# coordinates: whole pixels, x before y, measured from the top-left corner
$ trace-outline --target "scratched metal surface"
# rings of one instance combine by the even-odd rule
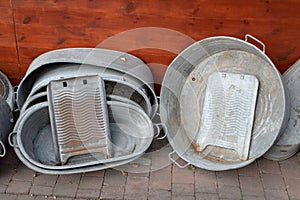
[[[224,170],[242,167],[252,162],[264,154],[272,145],[278,137],[280,132],[284,129],[287,123],[286,117],[288,112],[285,91],[280,74],[269,58],[258,48],[242,40],[229,37],[213,37],[198,42],[189,47],[180,54],[170,65],[165,76],[161,93],[161,118],[166,125],[168,130],[168,139],[174,150],[186,161],[198,167],[210,170]],[[244,161],[228,162],[217,159],[213,156],[199,153],[194,150],[196,134],[199,129],[199,125],[201,120],[207,79],[211,74],[218,71],[236,73],[241,73],[250,74],[256,76],[260,84],[258,93],[256,109],[248,160]]]
[[[232,160],[237,160],[239,159],[243,161],[247,160],[249,151],[256,104],[257,92],[259,83],[256,77],[251,75],[232,73],[217,72],[212,74],[208,78],[207,85],[205,91],[205,95],[199,132],[197,133],[196,140],[198,146],[198,150],[202,152],[209,146],[211,146],[210,152],[216,149],[223,149],[221,150],[227,153],[227,156],[223,154],[219,155],[215,154],[215,156],[228,161]]]
[[[294,155],[300,148],[300,92],[299,94],[300,88],[300,59],[283,74],[283,78],[289,93],[290,103],[290,111],[289,120],[287,126],[282,135],[276,143],[263,157],[273,160],[283,160],[288,158]]]
[[[59,158],[59,164],[65,165],[71,157],[77,157],[96,153],[104,159],[112,157],[112,150],[109,125],[104,82],[102,78],[96,75],[97,76],[87,76],[51,81],[47,87],[50,118],[54,142],[57,146],[55,148]]]
[[[158,106],[153,84],[154,84],[153,76],[151,71],[147,65],[142,61],[136,57],[126,53],[122,52],[104,49],[96,48],[66,48],[68,49],[63,49],[51,51],[41,55],[34,60],[29,67],[24,78],[22,80],[18,88],[17,94],[17,103],[20,109],[25,101],[27,97],[28,93],[26,92],[31,91],[34,79],[38,76],[38,72],[42,70],[49,70],[49,64],[60,63],[67,63],[80,64],[83,66],[87,65],[96,66],[100,68],[105,68],[109,69],[123,73],[125,78],[133,79],[137,80],[141,82],[146,86],[150,93],[153,111],[152,114],[155,114]],[[86,69],[80,69],[84,71]]]
[[[154,132],[150,118],[139,108],[119,102],[107,102],[108,106],[111,135],[113,151],[114,154],[112,158],[104,159],[99,159],[96,155],[90,156],[94,161],[78,163],[77,160],[70,159],[69,165],[59,166],[54,166],[50,164],[56,161],[56,154],[53,148],[54,147],[50,125],[50,121],[48,107],[48,103],[44,102],[33,106],[28,109],[17,122],[14,131],[17,135],[13,135],[12,139],[15,151],[22,162],[27,166],[32,169],[42,173],[53,174],[66,174],[79,173],[104,169],[114,166],[120,165],[134,160],[141,156],[143,152],[147,150],[152,141]]]

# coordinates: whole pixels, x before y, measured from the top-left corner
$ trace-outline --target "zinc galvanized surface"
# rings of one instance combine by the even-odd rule
[[[148,66],[139,59],[134,56],[127,54],[127,53],[110,50],[94,48],[71,48],[67,49],[64,49],[52,51],[41,55],[32,62],[25,76],[22,80],[18,89],[18,94],[17,103],[20,109],[25,101],[24,95],[26,95],[26,92],[31,90],[32,84],[33,79],[37,77],[37,73],[41,70],[47,68],[47,64],[60,63],[75,63],[85,65],[90,65],[113,69],[117,71],[122,72],[128,76],[131,76],[136,79],[140,81],[149,89],[150,93],[151,101],[155,103],[153,103],[153,113],[156,113],[157,109],[157,101],[155,93],[153,87],[153,76]]]
[[[248,159],[254,117],[254,113],[256,105],[257,92],[259,83],[256,77],[251,75],[232,73],[217,72],[212,74],[208,77],[204,100],[200,127],[196,137],[196,142],[198,146],[197,151],[202,152],[209,148],[210,153],[216,151],[215,154],[222,149],[225,153],[221,155],[227,161],[240,159],[240,160],[244,161]]]
[[[144,151],[150,146],[154,133],[151,121],[147,115],[141,110],[133,106],[118,102],[108,102],[110,121],[110,127],[113,146],[114,157],[102,160],[95,158],[93,161],[80,163],[81,164],[75,163],[63,166],[54,166],[40,163],[40,160],[51,163],[51,162],[56,160],[50,125],[50,122],[47,102],[31,106],[17,122],[14,131],[17,135],[13,138],[14,144],[14,148],[19,158],[28,166],[35,170],[39,170],[42,172],[60,174],[72,173],[72,169],[74,169],[73,173],[85,172],[90,170],[105,169],[103,165],[108,166],[116,166],[118,163],[123,164],[141,156]],[[30,145],[34,139],[36,148]],[[96,167],[87,167],[92,165]]]
[[[264,157],[273,160],[283,160],[288,158],[294,155],[300,148],[300,96],[299,92],[300,88],[300,59],[295,64],[288,69],[283,75],[283,78],[289,93],[290,101],[290,111],[289,120],[286,128],[281,136],[274,146],[264,155]]]
[[[13,110],[15,101],[14,96],[14,91],[12,86],[9,80],[5,74],[3,74],[0,70],[0,96],[1,96],[5,99],[11,110]]]
[[[110,69],[95,66],[72,64],[65,63],[63,64],[49,65],[47,70],[40,72],[39,75],[34,82],[30,92],[26,99],[29,99],[34,95],[39,92],[46,91],[47,84],[52,80],[58,80],[64,78],[89,75],[100,75],[105,81],[108,92],[130,98],[138,103],[142,106],[149,116],[153,117],[155,113],[155,106],[153,106],[157,101],[150,101],[151,95],[143,83],[136,79],[117,71]],[[22,92],[23,93],[18,93],[18,99],[24,99],[27,94]],[[115,87],[110,86],[112,82],[115,83]],[[25,100],[24,104],[27,104]]]
[[[287,121],[286,116],[288,112],[285,91],[280,74],[267,56],[255,46],[239,39],[228,37],[213,37],[198,42],[189,47],[180,54],[170,65],[165,76],[161,93],[161,117],[168,130],[168,139],[174,150],[186,161],[198,167],[210,170],[224,170],[242,167],[250,163],[265,153],[270,148],[286,125]],[[226,162],[217,160],[208,156],[197,153],[193,148],[194,142],[201,118],[205,88],[206,86],[207,77],[211,74],[218,71],[251,74],[257,77],[260,83],[253,130],[249,153],[249,157],[247,161]]]
[[[84,156],[88,154],[97,154],[102,157],[102,159],[112,157],[112,150],[109,125],[104,82],[102,78],[98,76],[85,76],[80,77],[50,81],[47,89],[51,127],[54,143],[56,146],[57,151],[58,163],[62,165],[66,165],[69,159],[73,157]]]

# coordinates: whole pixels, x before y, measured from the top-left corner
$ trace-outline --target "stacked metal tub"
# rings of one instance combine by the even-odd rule
[[[12,113],[14,105],[14,93],[13,88],[9,80],[4,74],[0,72],[0,124],[1,122],[0,131],[0,157],[4,157],[6,153],[6,149],[5,144],[7,141],[8,135],[11,131],[13,126],[13,117]]]
[[[155,114],[157,109],[157,100],[153,88],[153,79],[152,74],[148,67],[139,59],[126,53],[101,49],[63,49],[46,53],[35,59],[30,66],[17,91],[17,104],[20,110],[20,117],[15,126],[14,130],[10,135],[9,141],[14,148],[17,155],[24,164],[36,171],[49,174],[67,174],[94,171],[118,166],[134,160],[141,156],[149,147],[153,139],[154,131],[151,119]]]

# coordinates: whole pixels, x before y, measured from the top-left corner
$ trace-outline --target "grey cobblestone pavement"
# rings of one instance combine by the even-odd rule
[[[278,199],[300,199],[300,152],[295,156],[285,161],[279,162],[271,161],[261,158],[247,167],[236,170],[221,172],[212,172],[190,167],[182,170],[175,165],[170,165],[160,170],[148,173],[138,174],[123,173],[119,171],[112,169],[89,173],[63,176],[39,174],[29,169],[18,161],[13,151],[9,150],[8,155],[0,160],[0,200],[37,200],[46,199],[50,200],[54,199],[58,200],[85,199],[149,199],[173,200],[182,199],[186,200],[227,199],[247,199],[256,200],[265,199],[269,200]]]

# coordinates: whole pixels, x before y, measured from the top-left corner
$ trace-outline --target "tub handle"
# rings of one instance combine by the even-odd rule
[[[166,127],[164,123],[155,123],[157,124],[153,124],[157,131],[157,134],[155,135],[154,136],[155,139],[160,140],[161,140],[167,137],[168,133],[167,127]],[[164,135],[160,137],[159,137],[160,135],[160,127],[161,125],[164,133]]]
[[[249,34],[246,34],[245,37],[245,41],[249,43],[248,40],[248,38],[250,38],[255,41],[262,45],[262,49],[263,53],[265,53],[266,47],[264,43],[258,39],[253,36]]]
[[[10,146],[14,148],[18,148],[17,141],[16,140],[17,132],[11,132],[8,137],[8,142]]]
[[[1,147],[0,157],[4,157],[6,154],[6,149],[4,144],[1,140],[0,143],[0,149]]]
[[[172,155],[176,153],[174,150],[173,152],[169,153],[168,156],[170,160],[180,168],[183,169],[190,165],[190,163],[188,163],[184,165],[179,164],[175,159],[173,159]]]
[[[13,91],[14,103],[14,109],[13,107],[14,111],[13,109],[14,112],[19,112],[20,110],[18,107],[17,102],[16,104],[17,100],[16,102],[17,98],[17,93],[19,85],[17,85],[13,87]]]

